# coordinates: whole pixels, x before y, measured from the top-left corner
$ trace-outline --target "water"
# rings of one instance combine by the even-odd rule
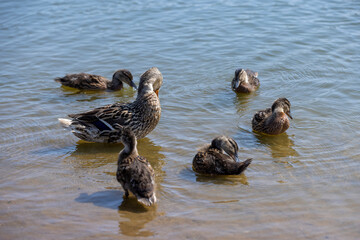
[[[359,239],[360,156],[359,137],[360,75],[358,69],[360,65],[360,5],[358,1],[249,1],[243,4],[236,1],[114,1],[39,1],[1,1],[0,6],[0,165],[0,239],[130,239],[134,238],[179,239]],[[154,131],[138,143],[139,153],[149,160],[156,172],[158,204],[150,209],[139,205],[133,197],[126,201],[122,199],[123,191],[115,179],[116,161],[122,144],[99,144],[80,141],[58,124],[57,118],[119,101],[134,101],[137,92],[128,87],[118,92],[80,92],[59,87],[52,79],[67,73],[88,72],[110,77],[118,68],[127,68],[133,73],[136,84],[141,73],[153,66],[157,66],[164,75],[164,83],[159,95],[163,110],[160,122]],[[191,168],[191,161],[199,147],[222,133],[234,138],[240,146],[240,159],[253,158],[253,162],[245,174],[238,176],[208,177],[195,174]],[[293,119],[287,133],[274,137],[262,136],[251,132],[251,119],[254,113],[269,106],[277,97],[287,97],[291,102]],[[230,83],[236,68],[258,70],[261,86],[255,94],[237,95],[231,91]]]

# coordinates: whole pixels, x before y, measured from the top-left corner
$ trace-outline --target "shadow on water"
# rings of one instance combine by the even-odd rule
[[[195,172],[190,168],[192,167],[186,167],[180,171],[180,175],[181,177],[191,181],[195,181],[201,183],[209,184],[222,185],[236,185],[240,184],[247,185],[249,184],[247,180],[246,175],[243,173],[239,175],[220,175],[200,174]]]
[[[139,203],[135,197],[131,195],[129,198],[123,198],[123,192],[115,190],[108,190],[104,191],[101,191],[90,194],[85,193],[81,193],[80,196],[75,199],[76,202],[83,203],[91,203],[95,205],[95,206],[117,210],[119,215],[121,219],[128,219],[126,220],[119,220],[119,229],[120,233],[129,236],[140,236],[144,237],[153,236],[155,232],[149,231],[145,231],[141,230],[145,227],[145,225],[153,220],[157,217],[157,209],[156,205],[151,207],[146,207]]]
[[[254,133],[254,137],[255,136],[258,143],[262,145],[267,146],[270,150],[273,158],[279,158],[293,156],[299,156],[298,152],[292,147],[295,145],[293,140],[288,137],[287,133],[283,133],[279,135],[274,136],[259,134],[261,133]]]

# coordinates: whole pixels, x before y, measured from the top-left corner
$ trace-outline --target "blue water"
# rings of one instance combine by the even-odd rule
[[[360,155],[359,137],[360,75],[360,1],[249,1],[245,2],[204,0],[195,2],[169,1],[53,1],[0,1],[0,239],[124,239],[152,237],[158,239],[359,239]],[[122,144],[97,144],[80,141],[58,124],[57,118],[116,102],[134,101],[137,92],[129,87],[117,92],[83,92],[61,87],[52,79],[70,73],[86,72],[111,77],[116,69],[127,68],[132,72],[136,83],[143,72],[154,65],[163,73],[164,83],[159,94],[162,107],[162,117],[156,129],[138,144],[139,152],[149,160],[156,172],[158,204],[151,208],[141,207],[134,198],[124,201],[122,197],[123,191],[115,178],[117,156]],[[191,161],[198,147],[220,134],[230,135],[239,143],[240,159],[253,158],[253,162],[243,176],[211,177],[196,175],[191,168]],[[293,119],[287,133],[274,137],[262,136],[251,131],[251,118],[256,111],[269,107],[278,96],[290,99]],[[229,85],[237,68],[248,68],[259,72],[260,88],[251,95],[236,95]]]

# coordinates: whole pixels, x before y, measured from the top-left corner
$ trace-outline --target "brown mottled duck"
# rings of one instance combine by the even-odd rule
[[[289,118],[293,119],[290,112],[291,105],[288,99],[284,98],[278,98],[272,105],[272,107],[258,112],[254,115],[252,121],[252,129],[255,131],[271,135],[276,135],[280,134],[284,132],[288,129],[290,125]]]
[[[248,69],[244,70],[245,69],[238,69],[235,71],[235,75],[232,81],[232,88],[235,92],[242,93],[249,93],[254,91],[259,87],[260,83],[259,79],[257,78],[259,74]]]
[[[154,171],[147,159],[139,155],[137,149],[137,141],[135,136],[131,130],[127,128],[119,127],[119,132],[115,133],[114,137],[119,137],[125,148],[120,152],[118,159],[118,166],[116,176],[117,179],[123,188],[125,192],[123,197],[129,197],[129,190],[135,195],[138,201],[145,205],[149,206],[156,203],[157,199],[155,193],[155,178]]]
[[[123,82],[127,84],[136,89],[138,89],[133,81],[133,77],[130,71],[125,69],[121,69],[114,73],[111,81],[104,77],[97,75],[89,74],[87,73],[69,74],[63,77],[59,77],[54,79],[55,81],[60,83],[65,86],[75,88],[82,90],[104,90],[108,89],[109,90],[119,90],[123,88]]]
[[[234,139],[224,136],[219,136],[212,140],[211,144],[206,145],[200,149],[193,159],[193,171],[204,174],[223,175],[237,175],[242,173],[251,163],[252,159],[248,159],[243,162],[239,162],[238,157],[238,146]]]
[[[159,101],[158,93],[163,81],[162,73],[154,66],[141,75],[138,90],[138,94],[136,100],[133,102],[124,104],[122,103],[116,103],[97,108],[87,112],[67,115],[72,119],[67,119],[59,118],[60,123],[65,127],[70,129],[74,135],[81,139],[92,142],[110,143],[111,142],[118,142],[121,140],[112,138],[112,133],[119,131],[116,126],[118,125],[129,128],[135,135],[137,139],[143,138],[155,128],[160,120],[161,112],[160,99]]]

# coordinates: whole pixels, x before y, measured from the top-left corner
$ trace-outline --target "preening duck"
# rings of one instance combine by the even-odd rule
[[[160,120],[161,112],[160,99],[159,101],[158,93],[163,81],[162,73],[155,67],[151,68],[141,75],[138,90],[138,94],[136,99],[134,102],[125,104],[121,103],[110,104],[87,112],[67,115],[73,119],[67,119],[59,118],[60,123],[65,127],[71,129],[74,135],[81,139],[92,142],[110,143],[111,142],[119,142],[120,138],[112,138],[112,133],[119,131],[117,126],[127,127],[134,133],[137,139],[143,138],[154,129]]]
[[[232,88],[235,92],[242,93],[249,93],[254,91],[259,87],[260,83],[259,79],[257,78],[259,74],[248,69],[244,70],[245,69],[238,69],[235,71],[235,75],[232,81]]]
[[[289,118],[293,119],[290,112],[291,105],[288,99],[284,98],[278,98],[272,105],[272,107],[258,112],[254,115],[252,121],[252,129],[255,131],[271,135],[275,135],[280,134],[284,132],[288,129],[290,125]]]
[[[119,137],[125,148],[120,152],[118,159],[118,166],[117,170],[116,177],[118,181],[122,186],[125,192],[123,196],[128,197],[130,191],[135,195],[138,201],[145,205],[149,206],[153,204],[157,201],[155,193],[155,176],[154,171],[147,159],[139,155],[137,149],[137,141],[135,136],[130,129],[120,127],[120,131],[112,137]]]
[[[193,171],[204,174],[225,175],[237,175],[242,173],[251,163],[252,159],[248,159],[243,162],[238,162],[238,146],[234,139],[224,136],[220,136],[213,139],[211,143],[201,148],[198,152],[193,159]]]
[[[53,79],[57,82],[61,83],[62,85],[83,90],[107,90],[105,89],[112,90],[119,90],[123,88],[123,82],[127,84],[136,89],[138,89],[133,81],[133,77],[130,71],[125,69],[122,69],[117,71],[113,74],[112,81],[111,81],[104,77],[97,75],[90,74],[86,73],[72,74],[68,74],[64,77],[60,77]]]

